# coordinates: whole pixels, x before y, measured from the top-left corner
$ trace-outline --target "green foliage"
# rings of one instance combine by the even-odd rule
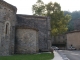
[[[51,18],[51,31],[52,35],[55,35],[53,36],[64,33],[69,29],[67,28],[68,22],[69,22],[71,17],[69,16],[71,15],[65,15],[65,17],[63,11],[61,11],[61,8],[59,4],[55,2],[55,3],[50,2],[50,4],[49,2],[46,6],[47,10],[47,16],[50,16]]]
[[[71,19],[72,18],[69,23],[68,26],[68,31],[72,31],[75,30],[74,27],[74,23],[73,22],[78,19],[80,18],[80,11],[73,11],[72,13],[68,11],[64,11],[64,15],[68,14],[71,15]]]
[[[33,15],[42,16],[46,15],[45,14],[45,5],[43,1],[39,0],[36,2],[37,3],[32,6]]]
[[[49,53],[42,53],[40,54],[31,54],[23,55],[19,55],[7,56],[0,56],[0,60],[49,60],[53,59],[53,54]]]
[[[42,1],[41,0],[40,1],[38,0],[38,2],[36,4],[33,5],[33,11],[34,11],[34,15],[43,16],[45,15],[45,16],[49,16],[51,18],[51,34],[55,36],[55,35],[61,34],[65,32],[69,29],[67,28],[68,22],[70,21],[71,16],[67,14],[67,15],[64,15],[63,11],[61,11],[61,6],[56,2],[55,3],[50,2],[49,3],[44,5],[43,3],[41,3]],[[40,3],[41,3],[41,4]],[[43,7],[44,6],[44,7]],[[43,8],[42,7],[43,7]]]

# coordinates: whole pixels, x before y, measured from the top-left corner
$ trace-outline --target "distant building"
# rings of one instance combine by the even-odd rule
[[[51,30],[50,25],[50,21],[49,17],[36,16],[30,15],[20,15],[16,14],[17,10],[17,8],[15,6],[11,5],[8,3],[2,0],[0,0],[0,55],[2,56],[9,55],[17,53],[22,54],[32,53],[36,53],[40,51],[48,51],[50,47],[50,41],[51,43],[50,36],[50,28]]]
[[[77,49],[80,49],[80,31],[74,31],[67,33],[67,48],[70,48],[72,46]]]
[[[52,38],[52,44],[53,46],[57,46],[61,48],[62,47],[66,47],[66,43],[67,37],[66,39],[66,34],[61,34],[59,35],[54,38],[54,35]]]

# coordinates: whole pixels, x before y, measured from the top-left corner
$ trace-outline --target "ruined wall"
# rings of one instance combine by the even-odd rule
[[[31,29],[22,29],[18,28],[16,31],[16,42],[15,40],[16,44],[16,47],[15,52],[18,53],[24,54],[29,53],[34,53],[38,52],[38,31]]]
[[[14,30],[13,26],[15,26],[16,18],[16,11],[13,10],[17,8],[14,8],[12,5],[8,4],[5,2],[1,0],[0,1],[0,35],[1,33],[0,38],[1,44],[0,45],[1,49],[0,47],[0,55],[7,55],[15,53],[14,52],[14,36],[13,31],[14,33],[13,29]]]

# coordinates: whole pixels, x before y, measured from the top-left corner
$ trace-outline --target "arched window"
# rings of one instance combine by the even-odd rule
[[[9,32],[9,23],[6,24],[6,29],[5,30],[6,36]]]

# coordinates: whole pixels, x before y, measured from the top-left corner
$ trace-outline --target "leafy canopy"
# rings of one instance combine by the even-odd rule
[[[70,21],[70,15],[66,15],[65,17],[63,11],[61,11],[61,8],[59,4],[55,2],[55,3],[50,2],[50,4],[49,2],[46,6],[47,12],[47,16],[50,16],[51,20],[51,31],[52,35],[56,35],[64,33],[68,30],[67,26],[69,21]]]
[[[36,2],[37,3],[32,6],[33,15],[42,16],[44,16],[45,12],[45,5],[43,1],[39,0]]]
[[[69,20],[70,22],[71,16],[67,14],[68,15],[64,15],[63,11],[61,11],[61,7],[56,1],[55,3],[49,2],[48,4],[44,4],[41,0],[38,0],[36,4],[33,5],[33,10],[34,14],[33,12],[34,15],[43,16],[49,16],[51,20],[51,34],[55,36],[59,34],[65,33],[68,29],[68,27],[67,27]]]

